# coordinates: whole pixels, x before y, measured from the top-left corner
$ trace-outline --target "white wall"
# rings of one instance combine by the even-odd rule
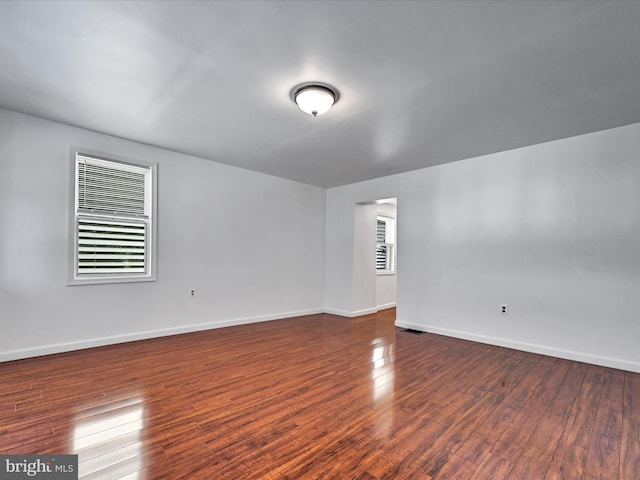
[[[352,205],[351,209],[355,207],[354,218],[354,241],[353,250],[354,254],[353,267],[353,300],[352,309],[348,316],[362,315],[376,312],[376,269],[375,265],[376,231],[377,205],[371,204],[367,205]]]
[[[354,271],[355,204],[373,199],[397,197],[403,213],[398,226],[398,324],[433,332],[640,371],[640,321],[640,124],[340,187],[328,191],[0,109],[0,361],[133,339],[328,310],[345,315],[377,305],[359,294]],[[67,286],[68,273],[70,144],[115,155],[159,163],[158,282],[94,286]],[[510,304],[509,316],[498,315],[499,303]],[[187,292],[196,287],[198,296],[189,300]]]
[[[391,308],[396,305],[397,275],[397,244],[393,250],[393,264],[396,271],[392,274],[376,274],[376,308],[379,310],[387,308]],[[377,211],[378,215],[386,216],[397,220],[397,209],[396,205],[385,203],[377,204]],[[394,238],[397,238],[397,222],[394,220]]]
[[[398,263],[403,271],[398,275],[397,308],[398,325],[640,372],[640,321],[640,133],[640,124],[623,127],[327,190],[327,226],[326,309],[349,310],[352,291],[353,204],[375,198],[397,197],[402,209],[402,220],[398,225]],[[500,302],[510,305],[510,314],[504,317],[497,312]]]
[[[324,279],[325,190],[200,159],[0,109],[0,361],[147,337],[323,311]],[[67,286],[70,201],[70,144],[137,160],[159,162],[158,281],[130,284]],[[188,298],[188,289],[197,288],[197,298]]]

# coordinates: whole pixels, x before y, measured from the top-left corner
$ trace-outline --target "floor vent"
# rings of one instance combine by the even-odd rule
[[[412,329],[407,328],[407,329],[402,330],[405,332],[417,335],[420,335],[426,333],[426,332],[418,330]]]

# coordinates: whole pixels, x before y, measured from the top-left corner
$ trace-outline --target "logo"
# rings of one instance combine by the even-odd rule
[[[47,480],[78,480],[78,455],[0,455],[0,480],[46,479]]]

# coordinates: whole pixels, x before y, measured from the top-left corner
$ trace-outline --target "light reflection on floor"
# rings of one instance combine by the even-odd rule
[[[144,467],[143,453],[142,432],[145,425],[144,418],[145,410],[142,397],[128,401],[124,406],[120,403],[104,410],[98,414],[78,420],[73,430],[73,452],[79,454],[79,478],[88,477],[110,479],[117,478],[129,480],[142,480],[140,472]],[[114,478],[114,470],[118,470],[118,475]]]
[[[393,394],[394,368],[394,344],[390,344],[384,338],[378,338],[372,341],[373,348],[372,353],[372,361],[373,365],[372,372],[372,378],[374,381],[374,400],[380,400]]]
[[[383,338],[377,338],[370,343],[373,345],[372,356],[373,399],[376,405],[377,412],[375,430],[376,434],[382,437],[389,438],[393,423],[394,415],[392,406],[393,402],[395,371],[394,373],[395,348],[394,344]]]

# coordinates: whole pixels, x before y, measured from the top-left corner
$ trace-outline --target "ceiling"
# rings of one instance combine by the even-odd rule
[[[53,120],[272,175],[326,188],[628,124],[640,122],[640,2],[594,1],[428,1],[276,1],[208,2],[162,1],[86,2],[0,1],[0,107]],[[340,91],[341,99],[328,113],[316,119],[299,111],[288,95],[296,84],[312,80],[331,83]]]

